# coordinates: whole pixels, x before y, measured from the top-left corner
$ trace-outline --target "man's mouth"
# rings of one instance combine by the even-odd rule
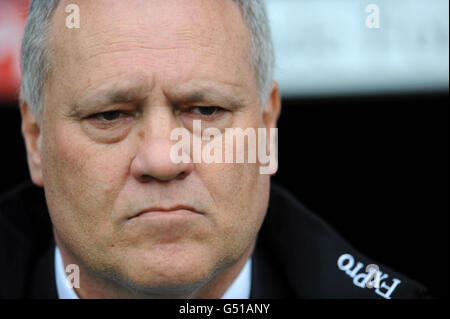
[[[141,210],[136,214],[130,217],[129,219],[150,217],[163,216],[186,216],[194,214],[204,214],[191,206],[181,205],[177,205],[170,207],[153,207]]]

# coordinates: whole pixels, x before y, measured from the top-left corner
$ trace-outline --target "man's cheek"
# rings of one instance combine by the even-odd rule
[[[217,225],[229,225],[236,228],[235,222],[245,222],[253,216],[242,215],[242,210],[251,211],[252,202],[249,202],[249,199],[254,197],[254,194],[258,169],[257,165],[251,164],[238,164],[224,163],[220,164],[209,164],[201,165],[197,170],[199,175],[214,202],[216,214],[214,218],[218,219]]]
[[[92,220],[96,216],[91,212],[101,209],[105,201],[101,185],[105,185],[99,178],[109,170],[102,169],[98,157],[92,146],[78,143],[75,137],[70,138],[67,136],[61,135],[52,140],[48,140],[46,153],[44,161],[44,184],[51,192],[59,194],[56,198],[60,198],[57,211],[64,210],[76,212],[72,218],[75,219],[80,216],[86,219]]]

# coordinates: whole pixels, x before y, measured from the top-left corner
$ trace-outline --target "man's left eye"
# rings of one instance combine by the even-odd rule
[[[222,108],[218,107],[211,106],[209,107],[195,107],[191,109],[192,113],[204,116],[211,116],[217,113]]]

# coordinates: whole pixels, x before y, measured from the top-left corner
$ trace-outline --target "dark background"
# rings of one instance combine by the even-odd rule
[[[378,262],[386,265],[426,285],[438,297],[448,297],[449,272],[448,221],[448,91],[423,94],[396,95],[284,99],[282,114],[279,124],[279,154],[280,168],[274,180],[287,187],[307,206],[326,220],[355,247]],[[21,181],[29,179],[24,146],[20,130],[20,115],[16,102],[0,103],[0,135],[3,141],[1,156],[2,172],[0,186],[0,194],[5,192]]]

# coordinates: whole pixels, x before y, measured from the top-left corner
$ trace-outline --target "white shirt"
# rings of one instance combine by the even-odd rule
[[[222,299],[250,299],[251,281],[251,258],[249,258],[244,267],[238,276],[222,297]],[[55,268],[56,286],[59,299],[79,299],[73,288],[68,284],[64,266],[62,258],[58,247],[56,245],[55,252]]]

